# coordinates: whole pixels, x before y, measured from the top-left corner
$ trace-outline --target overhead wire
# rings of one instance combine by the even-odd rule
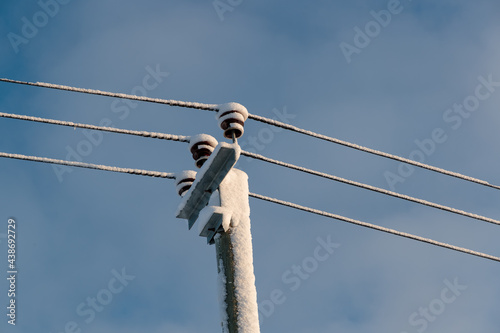
[[[168,140],[183,142],[189,142],[189,136],[175,135],[171,134],[143,131],[120,129],[112,127],[99,126],[87,124],[71,122],[38,117],[22,115],[0,112],[0,117],[13,119],[30,121],[51,124],[65,126],[69,127],[103,131],[118,133],[123,134]]]
[[[152,98],[144,96],[140,96],[121,93],[115,93],[92,89],[88,89],[41,82],[32,82],[15,80],[3,78],[0,78],[0,82],[4,82],[25,85],[33,86],[66,91],[111,97],[154,103],[196,109],[213,111],[217,111],[217,104],[209,104],[193,102],[187,102],[183,101]]]
[[[487,222],[498,225],[500,225],[500,221],[480,215],[468,212],[447,206],[395,192],[358,182],[350,180],[329,174],[302,167],[292,164],[269,158],[262,155],[242,150],[241,155],[256,159],[273,164],[281,166],[302,172],[339,182],[360,188],[372,191],[405,200],[426,206],[435,208],[452,213]]]
[[[396,155],[387,153],[342,140],[300,128],[280,121],[252,114],[248,114],[250,119],[288,130],[292,131],[333,143],[375,155],[404,163],[435,172],[470,182],[500,190],[500,186],[491,184],[486,181],[441,168],[433,166]],[[127,99],[189,108],[212,111],[218,111],[218,104],[210,104],[163,99],[119,93],[115,93],[91,89],[86,89],[62,85],[39,82],[32,82],[15,80],[4,78],[0,78],[0,82],[19,84],[68,91],[97,95]]]
[[[495,219],[457,209],[425,200],[387,190],[373,186],[343,178],[281,161],[269,158],[262,155],[242,150],[241,155],[295,170],[335,181],[394,197],[441,210],[494,224],[500,225],[500,221]],[[123,134],[154,138],[166,140],[170,140],[189,143],[191,136],[185,136],[145,131],[138,131],[121,129],[64,121],[30,116],[6,113],[0,112],[0,117],[37,122],[44,123],[95,130],[105,131]]]
[[[286,123],[252,114],[250,114],[249,118],[260,122],[306,135],[354,149],[375,155],[390,159],[415,166],[435,172],[478,184],[496,189],[500,189],[500,186],[491,184],[486,181],[444,169],[402,157],[366,147],[331,137],[297,127]]]
[[[398,236],[441,247],[456,251],[475,256],[495,261],[500,262],[500,258],[483,253],[422,237],[388,228],[360,221],[335,214],[303,206],[286,201],[253,193],[249,193],[250,197],[274,203],[299,210],[330,218],[348,223]],[[154,177],[171,179],[175,179],[175,173],[170,173],[153,171],[136,169],[123,168],[101,165],[72,161],[59,160],[49,158],[6,153],[0,151],[0,157],[54,164],[115,172]]]
[[[315,209],[303,206],[289,202],[253,193],[249,193],[249,196],[258,199],[270,202],[284,206],[307,212],[345,222],[367,228],[379,231],[393,235],[410,239],[440,247],[487,259],[500,262],[500,257],[494,256],[464,248],[437,241],[427,238],[411,234],[380,226],[345,217],[340,215],[335,214]]]
[[[31,156],[19,154],[15,154],[0,152],[0,158],[7,158],[30,161],[45,163],[54,164],[77,167],[91,169],[114,172],[146,176],[154,177],[171,179],[175,179],[175,173],[170,173],[137,169],[116,167],[110,166],[87,163],[75,161],[71,161],[55,159],[43,157]]]

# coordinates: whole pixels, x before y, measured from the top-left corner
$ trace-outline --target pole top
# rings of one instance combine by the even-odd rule
[[[178,208],[177,217],[187,219],[190,230],[198,217],[200,211],[207,205],[212,194],[216,190],[237,161],[240,155],[241,151],[240,147],[236,144],[229,144],[222,141],[214,151],[200,170],[190,189],[183,198]]]

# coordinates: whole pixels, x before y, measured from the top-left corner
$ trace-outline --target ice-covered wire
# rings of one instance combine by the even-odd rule
[[[175,173],[170,173],[162,172],[128,168],[124,168],[101,165],[72,161],[61,160],[49,158],[6,153],[4,152],[0,152],[0,157],[5,158],[24,160],[45,163],[63,165],[84,168],[123,173],[146,176],[154,177],[171,179],[175,179]]]
[[[253,153],[246,151],[242,151],[242,155],[292,169],[350,185],[406,200],[416,203],[457,214],[475,219],[495,224],[500,225],[500,221],[490,218],[435,203],[390,191],[365,184],[349,180],[329,174],[298,166],[269,158],[262,155]],[[190,136],[182,136],[162,133],[128,130],[85,124],[56,120],[44,118],[6,113],[0,112],[0,117],[16,119],[74,127],[112,132],[116,133],[132,135],[169,140],[184,142],[190,142]]]
[[[495,261],[500,262],[500,257],[497,257],[483,253],[460,247],[437,241],[419,236],[372,224],[349,218],[323,211],[303,206],[289,202],[265,196],[253,193],[249,193],[250,198],[251,197],[270,202],[322,216],[364,227],[384,232],[390,234],[398,236],[441,247],[460,252],[479,257]]]
[[[213,111],[217,111],[217,104],[209,104],[162,99],[119,93],[115,93],[91,89],[87,89],[55,84],[40,82],[31,82],[21,81],[3,78],[0,78],[0,82],[5,82],[47,88],[89,94],[133,100],[162,104],[181,107]]]
[[[369,148],[345,141],[307,130],[275,120],[253,114],[249,114],[249,118],[260,122],[310,136],[358,150],[379,156],[416,166],[425,169],[464,180],[500,190],[500,186],[491,184],[486,181],[436,167],[406,158]]]
[[[119,129],[111,127],[98,126],[86,124],[57,120],[37,117],[22,115],[6,113],[0,112],[0,117],[22,120],[44,123],[66,126],[76,128],[81,128],[93,130],[97,130],[117,133],[124,134],[168,140],[184,142],[189,142],[190,137],[188,136],[175,135],[162,133],[142,131]]]
[[[275,120],[253,114],[249,114],[249,118],[267,124],[296,132],[358,150],[415,166],[435,172],[496,189],[500,189],[500,186],[491,184],[486,181],[426,164],[402,157],[366,147],[324,135]],[[170,100],[118,93],[114,93],[91,89],[86,89],[54,84],[39,82],[31,82],[21,81],[4,78],[0,78],[0,82],[4,82],[41,87],[82,93],[113,97],[141,101],[189,108],[213,111],[218,111],[218,104],[207,104],[201,103]]]
[[[479,252],[436,241],[426,238],[398,231],[349,218],[319,210],[303,206],[289,202],[249,192],[249,196],[259,199],[315,214],[346,222],[360,226],[380,231],[394,235],[411,239],[460,252],[479,257],[495,261],[500,262],[500,258]],[[175,174],[163,172],[135,169],[106,166],[73,161],[58,160],[49,158],[6,153],[0,151],[0,157],[5,158],[33,161],[37,162],[70,166],[92,169],[130,174],[171,179],[175,179]]]
[[[480,215],[471,213],[465,211],[442,205],[425,200],[413,197],[384,189],[350,180],[339,177],[329,174],[321,172],[276,160],[257,154],[246,151],[241,151],[241,155],[264,161],[270,163],[292,169],[321,177],[343,183],[394,197],[427,206],[439,209],[456,214],[483,221],[498,225],[500,225],[500,221]]]

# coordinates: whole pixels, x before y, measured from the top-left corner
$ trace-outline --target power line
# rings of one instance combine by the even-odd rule
[[[346,222],[360,226],[380,231],[394,235],[411,239],[460,252],[479,257],[495,261],[500,262],[500,258],[479,252],[436,241],[426,238],[410,234],[364,222],[304,206],[281,200],[249,192],[249,196],[262,200],[267,201],[300,210],[330,218]],[[0,152],[0,157],[15,159],[70,166],[92,169],[130,174],[171,179],[175,179],[175,173],[169,173],[137,169],[121,168],[109,166],[92,164],[80,162],[60,160],[48,158]]]
[[[178,141],[183,142],[189,142],[189,136],[184,136],[153,132],[119,129],[111,127],[98,126],[86,124],[57,120],[37,117],[22,115],[13,114],[0,112],[0,117],[22,120],[44,123],[66,126],[76,128],[82,128],[86,129],[104,131],[117,133],[131,135],[146,137],[155,138],[166,140]]]
[[[500,186],[491,184],[483,180],[429,165],[406,158],[384,152],[359,145],[331,137],[307,130],[275,120],[253,114],[249,114],[248,118],[267,124],[296,132],[361,151],[394,160],[446,175],[485,186],[500,190]],[[152,98],[141,96],[118,93],[114,93],[91,89],[86,89],[67,86],[40,82],[31,82],[21,81],[3,78],[0,78],[0,82],[4,82],[62,90],[90,94],[113,97],[141,101],[203,110],[214,111],[218,111],[218,104],[209,104]]]
[[[500,221],[494,219],[471,213],[425,200],[413,197],[384,189],[358,182],[353,181],[332,175],[291,164],[265,157],[265,156],[245,151],[241,151],[241,155],[256,159],[295,170],[306,173],[343,183],[372,191],[423,205],[439,209],[456,214],[483,221],[498,225],[500,225]]]
[[[245,156],[292,169],[302,172],[314,175],[372,191],[427,206],[439,209],[456,214],[483,221],[498,225],[500,225],[500,221],[454,208],[442,205],[406,195],[365,184],[353,181],[325,173],[287,163],[266,157],[262,155],[253,153],[246,151],[240,153]],[[0,112],[0,117],[45,123],[73,127],[112,132],[116,133],[146,137],[184,142],[190,142],[190,136],[182,136],[162,133],[128,130],[77,123],[57,120],[23,115],[12,114]]]
[[[124,168],[101,165],[86,163],[74,161],[68,161],[49,158],[6,153],[0,151],[0,157],[7,158],[22,160],[33,161],[37,162],[71,166],[83,168],[123,173],[146,176],[154,177],[171,179],[175,179],[175,173],[170,173],[163,172],[144,170],[138,169]]]
[[[289,202],[269,197],[253,193],[248,196],[262,200],[267,201],[288,207],[296,209],[345,222],[368,228],[384,232],[390,234],[398,236],[441,247],[460,252],[479,257],[495,261],[500,262],[500,257],[497,257],[479,252],[437,241],[419,236],[372,224],[345,217],[338,215],[315,209],[303,206]]]
[[[4,78],[0,78],[0,82],[4,82],[25,85],[47,88],[81,93],[126,99],[167,105],[174,106],[197,109],[203,110],[216,111],[218,110],[216,104],[208,104],[192,102],[186,102],[182,101],[161,99],[120,93],[115,93],[91,89],[87,89],[55,84],[40,82],[30,82],[14,80]]]
[[[248,118],[274,126],[289,130],[334,143],[365,152],[401,162],[439,173],[457,178],[482,185],[497,189],[500,189],[500,186],[491,184],[485,181],[458,173],[450,171],[419,162],[406,158],[369,148],[345,141],[310,131],[275,120],[252,114],[250,114]]]

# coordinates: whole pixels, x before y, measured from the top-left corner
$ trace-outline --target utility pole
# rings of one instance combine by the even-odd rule
[[[222,333],[260,333],[258,311],[254,272],[250,225],[250,211],[248,193],[248,176],[243,171],[233,168],[239,157],[241,149],[235,140],[243,135],[243,125],[248,116],[247,110],[239,104],[231,103],[219,106],[218,117],[220,126],[224,131],[224,137],[233,139],[233,143],[218,142],[213,137],[203,134],[190,138],[190,150],[200,170],[197,174],[193,171],[185,171],[175,178],[178,192],[183,198],[177,212],[177,217],[187,219],[189,230],[197,221],[200,236],[207,237],[207,244],[215,244],[218,276]]]
[[[227,328],[228,332],[238,332],[237,318],[238,310],[238,306],[236,298],[235,283],[235,268],[233,248],[230,236],[228,232],[222,232],[219,237],[217,237],[215,241],[217,263],[218,275],[225,277],[218,282],[225,285],[219,285],[219,289],[225,290],[224,304],[226,305],[226,309],[221,308],[221,310],[226,314],[222,314],[222,318],[227,317]],[[224,320],[221,321],[221,326],[224,327]]]

